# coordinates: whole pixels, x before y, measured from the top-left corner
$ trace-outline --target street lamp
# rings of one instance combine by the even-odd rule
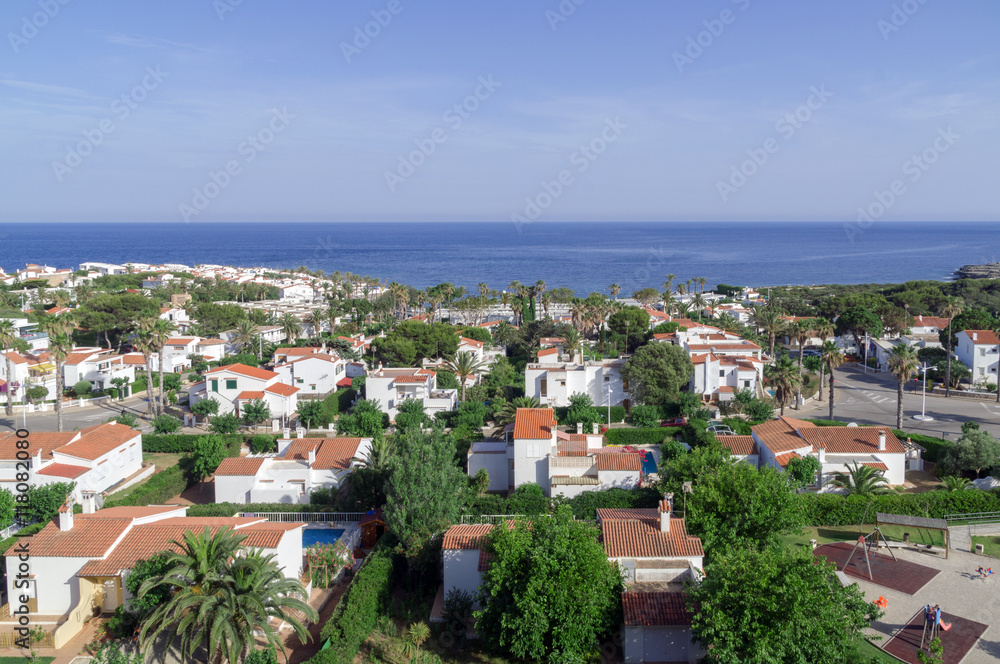
[[[931,421],[935,418],[926,415],[925,406],[926,408],[926,389],[927,371],[929,367],[926,361],[923,366],[916,369],[923,374],[922,399],[922,411],[920,416],[914,416],[914,419],[921,421]]]

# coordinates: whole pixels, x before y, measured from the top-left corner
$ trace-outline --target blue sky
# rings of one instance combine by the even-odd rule
[[[541,220],[857,220],[861,207],[880,220],[996,220],[995,150],[1000,143],[1000,47],[996,38],[1000,6],[995,0],[841,0],[832,2],[544,0],[491,2],[408,0],[327,1],[189,0],[138,3],[130,0],[6,0],[0,7],[0,139],[4,148],[0,222],[89,221],[501,221],[532,217]]]

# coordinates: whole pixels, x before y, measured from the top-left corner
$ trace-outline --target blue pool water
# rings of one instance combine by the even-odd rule
[[[642,470],[645,475],[657,472],[657,467],[652,451],[647,451],[643,459],[642,466]]]
[[[344,529],[307,528],[303,532],[303,549],[318,544],[331,544],[336,543],[345,531]]]

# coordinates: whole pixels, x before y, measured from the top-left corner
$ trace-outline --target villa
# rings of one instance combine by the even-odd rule
[[[281,375],[275,372],[238,363],[218,367],[205,372],[205,380],[189,387],[189,401],[192,406],[201,400],[212,398],[219,402],[218,414],[233,413],[240,414],[241,406],[253,401],[260,400],[267,402],[273,419],[285,418],[285,422],[297,409],[297,394],[300,389],[281,382]]]
[[[106,390],[113,387],[112,379],[120,378],[127,379],[129,385],[135,381],[135,370],[133,366],[125,363],[123,356],[114,354],[110,349],[92,348],[74,348],[72,352],[67,356],[63,364],[64,384],[70,387],[81,381],[90,381],[95,389]]]
[[[1000,338],[995,332],[988,330],[965,330],[956,334],[957,339],[956,356],[972,371],[970,380],[973,384],[986,383],[997,383],[998,359],[1000,351]]]
[[[398,412],[398,407],[402,402],[415,399],[422,402],[425,413],[432,417],[434,413],[451,411],[457,409],[458,389],[437,389],[436,372],[423,368],[384,368],[380,366],[367,376],[365,387],[366,399],[378,402],[382,410],[394,420]]]
[[[608,359],[600,361],[574,362],[560,362],[558,348],[553,347],[539,351],[537,363],[528,363],[525,370],[525,396],[536,398],[542,406],[563,407],[569,406],[569,399],[574,393],[587,394],[595,405],[620,405],[629,407],[629,393],[620,373],[625,359]]]

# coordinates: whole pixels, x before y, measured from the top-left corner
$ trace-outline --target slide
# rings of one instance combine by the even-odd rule
[[[936,610],[936,620],[939,627],[944,631],[948,631],[951,627],[951,623],[944,623],[941,618],[941,611],[938,607]]]

